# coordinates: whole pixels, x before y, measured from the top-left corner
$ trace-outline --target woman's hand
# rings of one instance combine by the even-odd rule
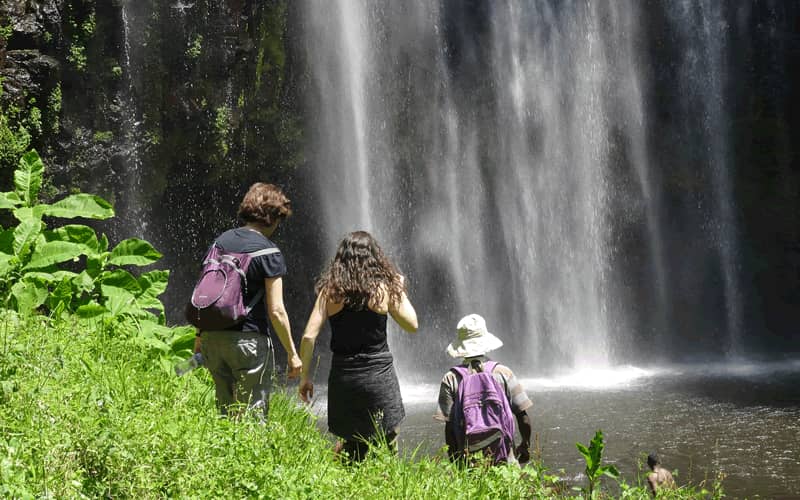
[[[313,396],[313,383],[309,380],[302,380],[299,386],[299,393],[302,400],[306,403],[310,403],[310,401]]]
[[[299,376],[301,372],[302,366],[302,362],[300,358],[296,353],[289,358],[288,363],[288,371],[287,376],[289,379],[293,379]]]
[[[530,456],[529,445],[526,443],[521,443],[515,450],[515,455],[519,463],[522,464],[526,463],[530,461]]]

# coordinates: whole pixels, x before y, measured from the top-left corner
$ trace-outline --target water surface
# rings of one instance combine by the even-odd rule
[[[534,404],[531,413],[541,459],[547,467],[571,483],[582,484],[584,464],[574,445],[578,441],[588,444],[597,429],[602,429],[606,437],[605,460],[617,466],[628,483],[635,483],[644,457],[650,451],[658,452],[667,468],[676,472],[679,485],[688,482],[695,484],[723,473],[725,493],[734,498],[799,498],[800,492],[800,360],[782,363],[758,364],[744,363],[644,370],[633,367],[582,373],[556,378],[522,378],[523,383]],[[443,426],[433,420],[438,384],[403,385],[407,416],[401,431],[401,449],[409,451],[418,447],[422,453],[437,454],[443,444]],[[324,399],[314,406],[323,413],[320,423],[324,427]]]

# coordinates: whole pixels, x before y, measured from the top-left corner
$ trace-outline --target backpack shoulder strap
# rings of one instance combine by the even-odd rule
[[[271,247],[247,253],[250,259],[266,255],[280,253],[280,250],[276,247]],[[262,298],[264,295],[264,289],[259,289],[255,296],[251,300],[248,304],[246,308],[248,314]]]
[[[249,315],[250,312],[262,298],[264,295],[264,289],[262,288],[263,289],[259,289],[255,295],[251,300],[246,307],[246,311]]]
[[[249,252],[248,255],[252,258],[278,253],[280,253],[280,250],[276,247],[271,247],[273,248],[268,248],[252,252]]]
[[[451,367],[450,371],[454,372],[457,376],[459,380],[463,379],[469,375],[469,371],[466,367],[459,365]]]
[[[487,361],[483,363],[483,371],[487,373],[493,373],[494,370],[498,364],[497,362],[493,361]]]

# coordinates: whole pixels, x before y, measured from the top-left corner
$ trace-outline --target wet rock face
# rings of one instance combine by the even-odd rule
[[[60,12],[63,2],[54,0],[27,1],[22,0],[5,0],[0,8],[0,18],[8,19],[13,30],[13,35],[8,44],[8,50],[38,48],[46,46],[52,39],[54,35],[60,31],[61,17]]]
[[[58,78],[60,64],[56,58],[43,54],[38,49],[22,49],[18,50],[10,50],[6,53],[5,66],[0,72],[3,78],[4,97],[9,102],[20,107],[24,106],[26,97],[34,97],[39,101],[45,98],[52,89]]]
[[[6,108],[11,106],[24,112],[32,100],[39,103],[46,102],[47,97],[59,80],[60,64],[56,56],[56,48],[60,42],[61,22],[60,8],[63,2],[52,0],[31,1],[19,0],[4,0],[0,6],[0,26],[10,29],[10,36],[6,38],[0,37],[0,76],[3,82],[2,105]]]
[[[0,36],[0,76],[4,80],[0,106],[8,118],[11,132],[29,124],[30,146],[36,148],[46,163],[50,188],[64,192],[75,188],[102,196],[113,203],[120,216],[101,229],[113,239],[143,236],[167,254],[184,251],[187,241],[204,241],[229,222],[244,189],[257,179],[286,184],[301,161],[299,111],[285,78],[292,63],[285,41],[291,1],[275,0],[0,0],[0,29],[13,32],[7,41]],[[15,165],[0,163],[0,183],[7,185]],[[176,270],[186,259],[164,264]],[[139,221],[147,221],[147,231],[141,230]],[[191,280],[197,271],[191,261]],[[300,200],[295,188],[291,199]]]

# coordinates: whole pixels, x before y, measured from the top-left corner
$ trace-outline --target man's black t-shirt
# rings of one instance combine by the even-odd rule
[[[247,282],[247,293],[244,297],[244,301],[247,305],[260,290],[262,294],[262,298],[252,309],[243,323],[231,328],[231,330],[248,331],[255,331],[266,334],[269,332],[269,324],[264,297],[265,293],[265,279],[283,276],[287,273],[284,257],[281,252],[256,257],[250,261],[246,274]],[[236,228],[221,234],[215,241],[222,249],[229,252],[248,253],[271,248],[278,248],[275,244],[261,233],[247,228]]]

